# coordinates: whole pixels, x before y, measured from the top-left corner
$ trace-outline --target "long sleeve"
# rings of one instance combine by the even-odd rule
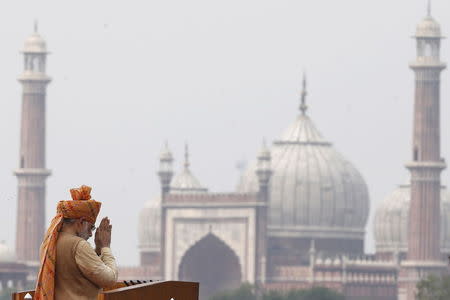
[[[75,260],[79,268],[83,275],[100,288],[104,288],[112,286],[117,282],[118,272],[114,256],[112,254],[110,248],[102,248],[100,258],[96,253],[89,243],[86,241],[80,241],[77,246],[75,253]]]

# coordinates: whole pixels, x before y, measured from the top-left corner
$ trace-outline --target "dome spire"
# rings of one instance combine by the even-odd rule
[[[430,17],[431,17],[431,0],[428,0],[427,11],[427,16]]]
[[[300,110],[302,113],[302,115],[305,115],[306,111],[308,107],[306,104],[306,98],[307,94],[306,85],[306,74],[304,71],[303,73],[302,88],[301,97],[301,101]]]
[[[38,22],[36,18],[34,21],[34,33],[38,33]]]
[[[189,169],[190,164],[189,161],[189,152],[188,145],[189,144],[185,143],[185,160],[184,165],[185,169]]]

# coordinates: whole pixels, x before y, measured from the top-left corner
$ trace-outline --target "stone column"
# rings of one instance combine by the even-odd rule
[[[45,73],[45,66],[47,53],[45,42],[37,32],[37,26],[33,35],[26,40],[23,52],[25,61],[23,74],[18,79],[23,86],[22,103],[20,150],[19,157],[19,167],[14,173],[18,179],[16,247],[17,256],[20,261],[39,261],[39,248],[44,236],[45,228],[45,207],[46,179],[50,174],[45,165],[46,109],[46,86],[51,80]]]

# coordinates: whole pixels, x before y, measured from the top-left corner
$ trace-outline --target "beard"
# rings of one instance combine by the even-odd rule
[[[87,241],[91,236],[91,234],[87,232],[80,232],[76,235],[81,238],[82,238]]]

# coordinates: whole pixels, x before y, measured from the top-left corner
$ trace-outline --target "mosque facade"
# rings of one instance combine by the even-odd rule
[[[238,287],[243,282],[253,283],[257,289],[289,289],[325,286],[342,292],[347,299],[414,300],[416,283],[429,274],[440,274],[448,272],[446,258],[450,251],[450,195],[440,181],[440,173],[447,166],[440,153],[440,73],[446,66],[439,58],[441,35],[440,25],[429,14],[418,24],[416,32],[417,58],[409,65],[415,74],[415,90],[412,159],[406,165],[411,174],[410,182],[400,186],[381,202],[375,213],[374,226],[376,254],[364,254],[364,240],[370,204],[367,184],[355,166],[340,153],[333,146],[319,131],[308,114],[306,84],[304,78],[299,115],[269,148],[264,144],[256,159],[243,174],[235,191],[223,194],[209,192],[192,173],[186,149],[184,168],[174,175],[172,155],[166,144],[161,154],[159,175],[161,187],[161,195],[147,203],[140,213],[139,234],[139,248],[141,260],[141,273],[156,279],[191,280],[201,282],[200,299],[204,300],[217,291]],[[134,270],[123,268],[122,277],[132,276]]]

